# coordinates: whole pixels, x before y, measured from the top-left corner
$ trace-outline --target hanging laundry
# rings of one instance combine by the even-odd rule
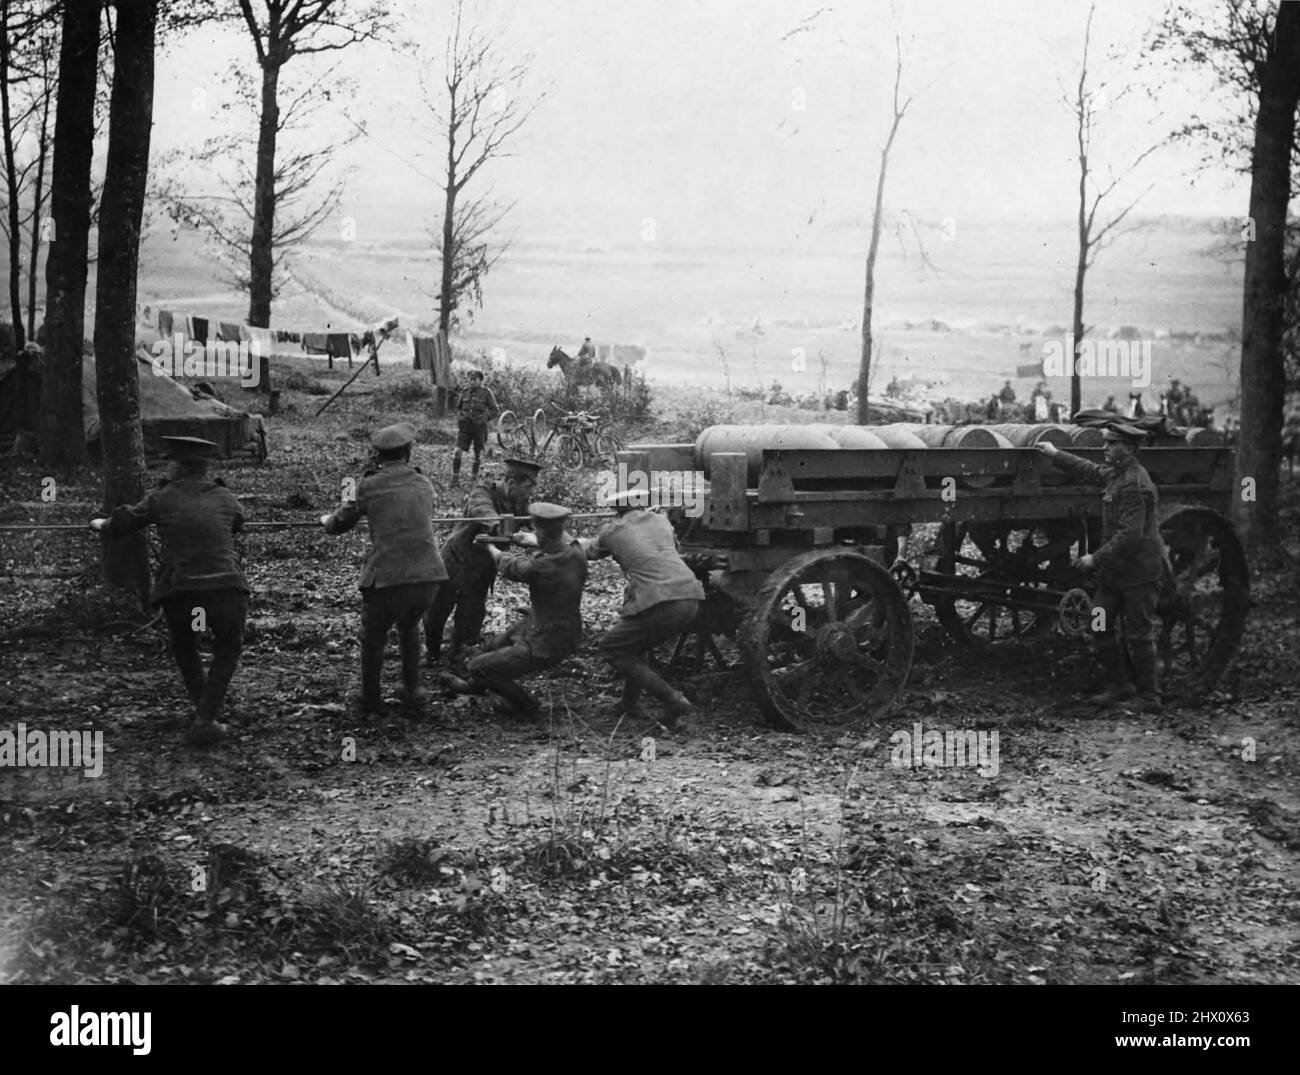
[[[352,344],[352,338],[347,332],[342,333],[330,333],[327,337],[327,352],[331,357],[352,359],[354,352]]]
[[[239,327],[241,341],[248,342],[253,353],[260,356],[270,356],[274,351],[274,337],[271,329],[243,325]]]
[[[440,387],[449,387],[453,384],[450,365],[451,361],[451,350],[445,334],[441,329],[434,339],[434,384]]]
[[[190,317],[192,330],[190,334],[196,342],[206,345],[208,337],[209,326],[208,319],[200,317]]]
[[[414,369],[419,370],[427,370],[432,371],[434,367],[434,347],[435,341],[433,337],[413,336],[414,350]]]
[[[171,312],[166,310],[159,310],[158,315],[158,333],[160,338],[165,339],[171,336],[173,332],[173,316]]]
[[[304,333],[302,337],[303,348],[308,354],[325,355],[330,354],[328,336],[324,333]]]
[[[222,322],[218,322],[217,340],[224,342],[240,342],[241,338],[241,325],[236,323]]]

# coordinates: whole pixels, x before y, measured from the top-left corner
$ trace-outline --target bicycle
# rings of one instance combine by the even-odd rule
[[[526,453],[538,458],[544,458],[554,440],[560,465],[574,470],[589,464],[613,468],[616,453],[621,450],[621,444],[615,436],[603,428],[604,417],[583,412],[567,412],[557,407],[560,413],[553,423],[548,419],[544,408],[537,409],[530,419],[521,419],[511,411],[503,412],[498,419],[497,439],[502,448],[510,452]]]

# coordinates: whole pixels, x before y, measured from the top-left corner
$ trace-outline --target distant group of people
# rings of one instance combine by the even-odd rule
[[[643,719],[641,696],[648,692],[665,707],[659,723],[670,727],[693,709],[690,701],[655,673],[647,662],[648,651],[689,628],[705,595],[701,583],[679,555],[669,519],[644,508],[636,491],[613,495],[605,503],[617,513],[593,538],[576,539],[566,531],[569,508],[531,500],[541,464],[510,457],[502,480],[477,482],[465,503],[465,518],[441,544],[434,535],[435,488],[410,459],[416,431],[404,422],[377,431],[371,438],[377,457],[337,509],[319,520],[328,535],[344,534],[366,517],[372,542],[358,582],[362,597],[360,690],[355,700],[362,713],[382,714],[381,673],[388,634],[397,628],[404,704],[420,707],[429,699],[421,680],[421,624],[427,642],[429,663],[439,662],[446,623],[453,617],[453,656],[480,641],[488,594],[498,576],[528,585],[531,611],[508,630],[486,642],[466,666],[464,678],[447,670],[439,679],[449,690],[473,694],[494,692],[511,712],[536,718],[541,707],[520,681],[575,654],[584,635],[580,607],[589,560],[611,555],[623,569],[627,583],[620,621],[599,640],[598,650],[623,677],[622,715]],[[168,437],[171,461],[166,479],[138,505],[117,507],[110,518],[93,518],[89,526],[109,538],[156,524],[162,537],[162,564],[152,597],[164,612],[178,669],[196,710],[187,738],[195,745],[210,746],[228,735],[220,713],[242,649],[249,590],[233,541],[245,522],[239,500],[207,471],[218,445],[195,437]],[[214,634],[213,661],[205,673],[197,643],[205,629]],[[514,530],[518,516],[528,517],[533,530]]]
[[[1042,379],[1034,387],[1027,409],[1018,404],[1015,390],[1010,380],[1005,380],[1002,388],[992,395],[985,406],[985,416],[988,421],[1017,421],[1054,422],[1067,421],[1069,416],[1064,405],[1054,403],[1051,390]],[[1157,413],[1167,416],[1175,424],[1192,427],[1210,427],[1213,419],[1212,409],[1203,406],[1193,391],[1176,378],[1171,379],[1169,389],[1160,395]],[[1133,418],[1145,417],[1148,413],[1141,391],[1131,391],[1126,409],[1122,410],[1113,394],[1107,397],[1101,409],[1113,414]]]

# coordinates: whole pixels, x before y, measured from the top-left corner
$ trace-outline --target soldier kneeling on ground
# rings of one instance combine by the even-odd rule
[[[1138,449],[1146,435],[1139,427],[1115,421],[1104,431],[1106,464],[1095,464],[1043,442],[1037,445],[1054,463],[1084,481],[1104,486],[1102,509],[1103,544],[1078,562],[1083,569],[1097,571],[1097,586],[1094,593],[1094,631],[1107,687],[1087,701],[1104,708],[1135,699],[1135,708],[1148,713],[1160,712],[1155,617],[1165,556],[1158,526],[1158,492],[1149,474],[1137,461]],[[1123,647],[1115,625],[1122,613],[1124,633],[1135,674],[1136,686],[1128,682]]]
[[[507,540],[480,533],[474,540],[489,552],[501,577],[529,585],[531,609],[527,617],[484,645],[484,651],[469,662],[467,680],[446,673],[439,678],[449,688],[460,693],[481,694],[489,690],[504,699],[506,710],[533,720],[540,716],[540,706],[533,695],[517,679],[553,667],[576,652],[582,639],[581,598],[587,575],[587,557],[581,545],[564,528],[571,511],[553,504],[537,501],[527,507],[536,533],[517,533]],[[503,552],[496,544],[505,540],[518,547]]]
[[[409,462],[415,431],[407,422],[380,429],[371,439],[379,457],[374,468],[368,469],[356,487],[355,500],[347,500],[333,513],[319,519],[328,534],[340,534],[352,529],[364,514],[369,523],[371,547],[358,584],[363,597],[361,641],[361,689],[358,701],[363,713],[384,713],[380,684],[385,645],[390,628],[396,625],[399,641],[405,702],[418,705],[428,696],[420,681],[420,623],[447,575],[433,531],[434,489],[428,478]]]
[[[234,534],[244,526],[242,505],[220,480],[208,476],[208,459],[218,454],[218,444],[200,438],[172,436],[162,438],[171,456],[167,479],[135,506],[118,506],[110,518],[92,518],[90,528],[110,537],[157,525],[162,539],[162,567],[153,585],[152,602],[161,607],[168,626],[174,658],[198,714],[186,737],[193,746],[209,746],[226,737],[229,728],[217,720],[242,649],[249,588],[234,544]],[[213,659],[206,676],[198,646],[199,636],[206,627],[213,633]]]

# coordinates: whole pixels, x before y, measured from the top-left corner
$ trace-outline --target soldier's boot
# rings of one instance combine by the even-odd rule
[[[472,481],[476,481],[480,472],[481,458],[477,452],[474,456],[472,463],[472,470],[471,477]]]
[[[188,695],[196,707],[201,703],[206,686],[206,679],[201,659],[196,648],[192,650],[176,650],[174,656]]]
[[[462,461],[462,453],[458,450],[453,454],[452,469],[452,479],[451,483],[452,487],[458,487]]]
[[[639,720],[644,719],[644,714],[641,708],[641,697],[642,691],[641,687],[630,680],[625,679],[620,706],[620,713],[629,720]]]
[[[399,640],[403,680],[403,697],[408,704],[421,705],[428,699],[428,692],[421,684],[420,635],[420,626],[418,621],[407,630],[399,633]]]
[[[361,650],[361,686],[358,703],[363,713],[382,714],[385,710],[382,699],[380,685],[384,652],[384,639],[373,639],[363,632]]]
[[[541,714],[540,705],[532,693],[515,681],[500,677],[491,677],[471,676],[470,683],[474,684],[476,680],[482,682],[486,688],[499,696],[503,701],[503,705],[499,707],[499,711],[510,713],[531,720],[538,720]]]
[[[644,690],[662,702],[666,711],[666,715],[660,722],[671,729],[681,717],[692,711],[692,704],[688,699],[660,677],[641,659],[633,657],[618,658],[611,662],[615,668],[625,675],[627,683],[639,691]]]
[[[1089,704],[1097,706],[1113,706],[1133,698],[1137,691],[1128,683],[1123,654],[1119,644],[1113,635],[1107,635],[1096,644],[1103,671],[1104,681],[1109,685],[1102,691],[1087,698]]]
[[[1162,711],[1162,703],[1159,691],[1159,659],[1155,640],[1146,640],[1133,643],[1129,649],[1134,663],[1137,688],[1134,708],[1147,713],[1158,713]]]

